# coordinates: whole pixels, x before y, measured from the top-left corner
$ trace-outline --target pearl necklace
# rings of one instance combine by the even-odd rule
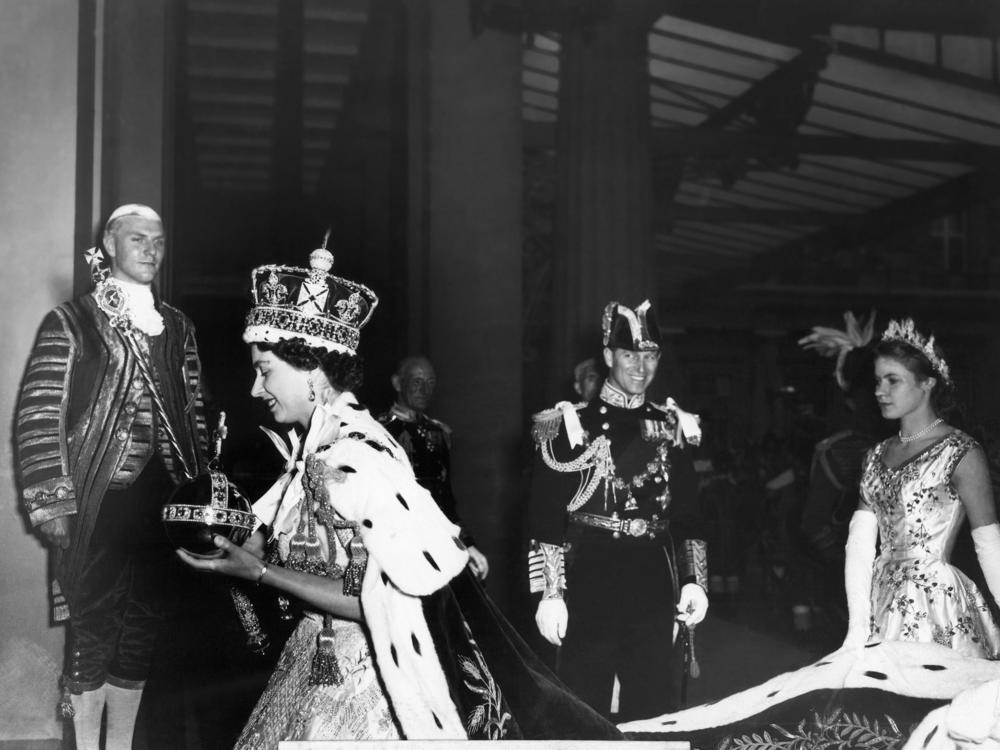
[[[911,435],[904,436],[901,431],[897,434],[900,442],[906,444],[914,441],[926,435],[944,420],[939,417],[924,428]]]

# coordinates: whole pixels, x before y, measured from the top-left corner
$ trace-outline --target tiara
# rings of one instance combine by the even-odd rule
[[[914,321],[911,317],[900,321],[894,320],[890,321],[882,337],[881,341],[899,341],[917,350],[926,357],[935,371],[947,382],[951,383],[950,370],[948,364],[934,349],[935,340],[933,335],[926,339],[916,330]]]
[[[379,301],[375,293],[364,285],[329,274],[334,258],[327,248],[323,247],[313,251],[309,257],[309,268],[279,265],[266,265],[255,268],[251,273],[251,291],[253,305],[246,318],[243,339],[246,343],[272,343],[293,338],[301,338],[308,346],[355,354],[360,340],[360,330],[370,319]]]

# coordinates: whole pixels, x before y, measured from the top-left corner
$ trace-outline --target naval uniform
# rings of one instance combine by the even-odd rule
[[[558,655],[558,673],[567,685],[598,711],[609,715],[614,676],[620,681],[619,721],[654,716],[676,708],[680,673],[680,649],[674,646],[675,605],[680,584],[704,580],[703,543],[700,573],[690,564],[678,571],[673,542],[698,537],[697,481],[692,462],[683,449],[676,407],[646,402],[642,395],[629,396],[606,382],[599,396],[589,404],[565,405],[536,415],[533,430],[537,451],[532,484],[529,526],[533,542],[532,591],[541,591],[539,548],[565,547],[565,596],[569,625]]]

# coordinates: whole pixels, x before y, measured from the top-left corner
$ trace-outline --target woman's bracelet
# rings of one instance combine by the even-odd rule
[[[258,576],[255,583],[258,587],[262,581],[264,576],[268,570],[268,564],[262,565]]]

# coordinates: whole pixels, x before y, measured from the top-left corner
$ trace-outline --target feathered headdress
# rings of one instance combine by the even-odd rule
[[[874,334],[875,311],[873,309],[863,326],[850,310],[844,313],[845,327],[843,331],[834,328],[818,326],[812,327],[812,333],[800,339],[797,343],[804,348],[816,350],[821,356],[837,358],[834,374],[839,387],[846,392],[850,388],[843,374],[843,366],[848,353],[854,349],[864,347],[872,341]]]

